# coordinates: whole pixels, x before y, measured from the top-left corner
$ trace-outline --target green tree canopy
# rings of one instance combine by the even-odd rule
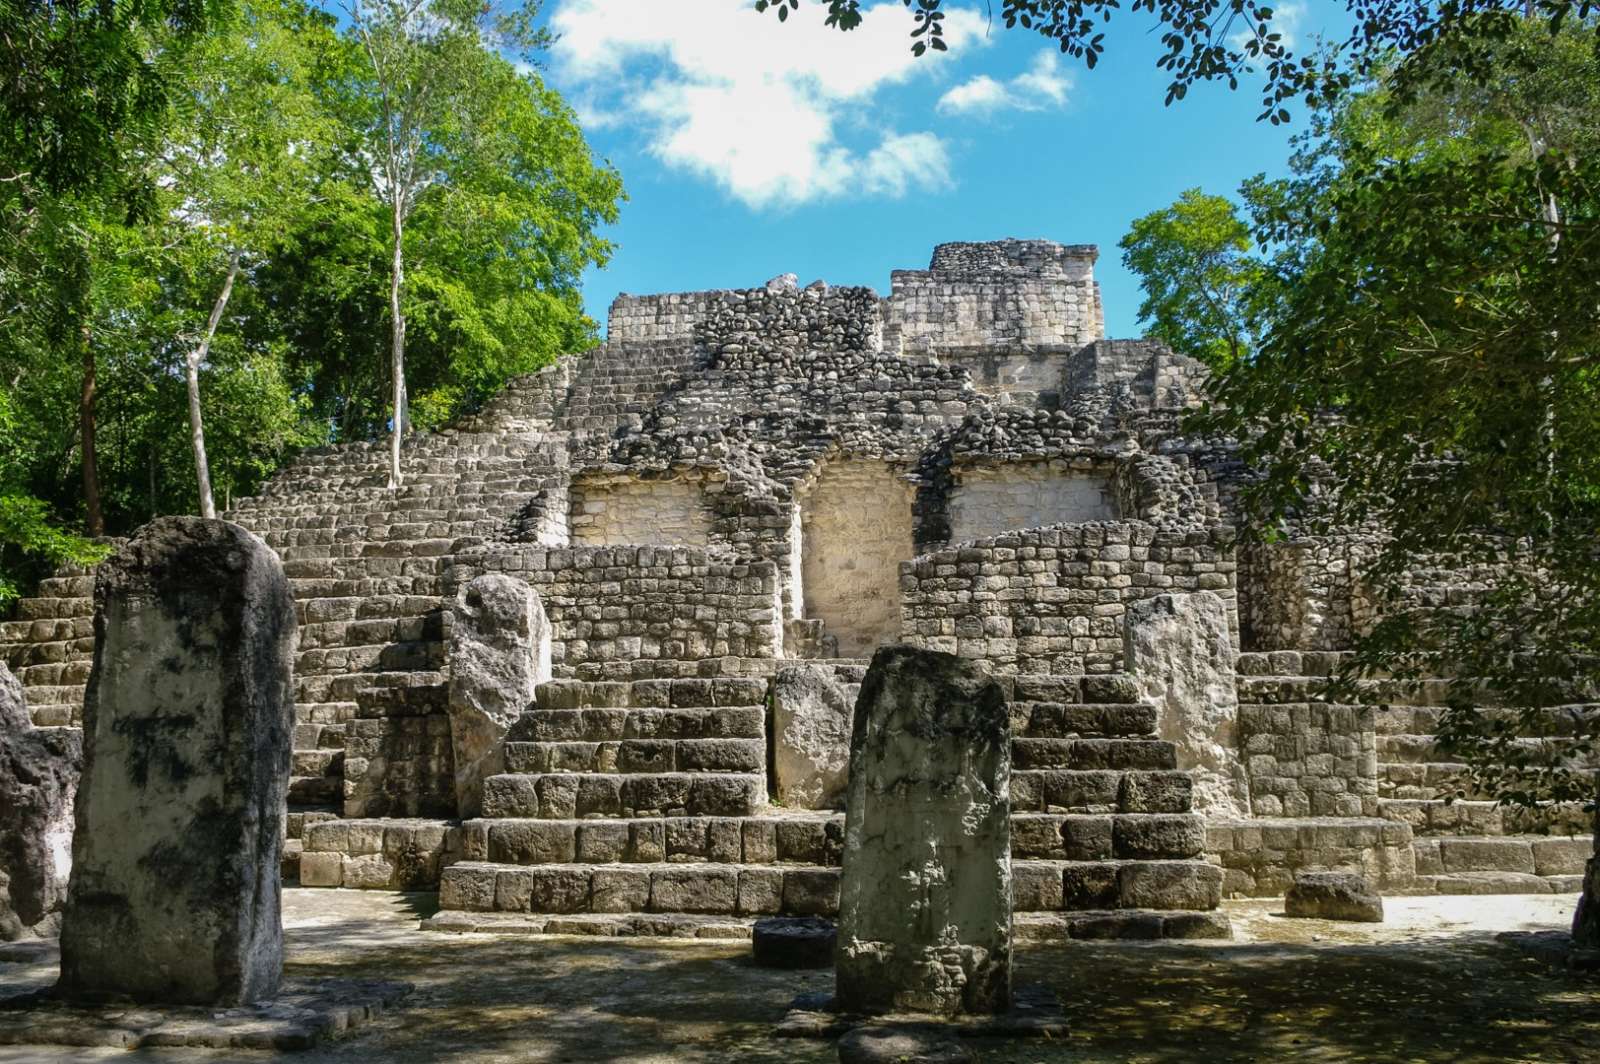
[[[1124,263],[1139,279],[1145,298],[1139,309],[1140,318],[1148,324],[1148,334],[1216,368],[1224,368],[1255,350],[1257,326],[1267,290],[1265,266],[1253,253],[1252,229],[1227,197],[1208,195],[1197,188],[1186,190],[1173,205],[1138,218],[1120,242]]]
[[[1316,134],[1302,141],[1294,179],[1256,190],[1256,236],[1271,252],[1272,307],[1254,354],[1225,368],[1203,427],[1234,436],[1261,478],[1247,497],[1269,528],[1284,520],[1307,529],[1377,527],[1384,537],[1368,578],[1385,606],[1384,618],[1358,648],[1357,672],[1459,677],[1443,736],[1473,768],[1477,786],[1512,802],[1589,797],[1593,779],[1517,740],[1548,725],[1549,708],[1600,688],[1600,568],[1594,551],[1600,527],[1600,213],[1600,160],[1592,117],[1600,112],[1600,75],[1592,23],[1571,23],[1558,33],[1530,20],[1488,55],[1502,75],[1489,83],[1466,77],[1455,42],[1440,42],[1410,72],[1426,90],[1395,95],[1384,80],[1318,119]],[[1418,569],[1429,565],[1475,576],[1483,590],[1468,609],[1423,608],[1411,593]],[[1477,712],[1485,697],[1521,709],[1512,719]],[[1568,753],[1593,751],[1593,734],[1576,738]]]

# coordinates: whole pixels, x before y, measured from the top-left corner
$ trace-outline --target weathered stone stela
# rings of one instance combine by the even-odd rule
[[[458,806],[464,815],[475,815],[481,806],[482,780],[503,769],[503,740],[509,728],[533,702],[537,686],[551,678],[551,637],[549,623],[537,593],[524,581],[498,573],[481,575],[461,587],[456,599],[451,635],[449,703]]]
[[[291,745],[295,619],[288,585],[279,560],[261,540],[234,524],[194,518],[166,518],[151,523],[97,571],[94,658],[85,706],[83,779],[78,793],[71,879],[62,932],[61,994],[75,998],[125,997],[144,1002],[235,1005],[272,996],[282,974],[279,863]]]
[[[1011,986],[1010,729],[1004,693],[977,665],[952,655],[903,646],[878,649],[863,682],[852,735],[836,969],[836,1005],[843,1012],[915,1011],[941,1014],[999,1012],[1009,1007]]]

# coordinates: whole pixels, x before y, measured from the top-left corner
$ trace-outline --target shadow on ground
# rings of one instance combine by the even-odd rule
[[[1500,943],[1486,930],[1411,935],[1397,928],[1391,941],[1318,941],[1302,923],[1290,942],[1077,944],[1026,947],[1017,957],[1017,982],[1045,982],[1059,993],[1073,1027],[1070,1036],[1053,1042],[974,1043],[983,1062],[1019,1062],[1411,1061],[1600,1061],[1600,979],[1554,971]],[[747,944],[441,935],[416,931],[416,920],[431,912],[431,896],[352,896],[356,892],[299,892],[291,907],[288,969],[292,977],[377,976],[410,981],[417,989],[398,1009],[347,1037],[291,1058],[309,1064],[339,1061],[457,1064],[524,1062],[782,1061],[803,1064],[836,1060],[831,1042],[775,1040],[770,1031],[796,993],[830,987],[832,973],[769,971],[750,965]],[[62,1061],[215,1061],[216,1056],[176,1050],[49,1056]],[[27,1060],[0,1050],[0,1061]]]

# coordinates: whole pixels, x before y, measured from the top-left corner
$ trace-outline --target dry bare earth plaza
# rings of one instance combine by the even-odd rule
[[[973,1036],[957,1043],[983,1060],[1600,1060],[1596,977],[1495,936],[1566,928],[1593,848],[1591,819],[1575,806],[1519,811],[1443,796],[1460,771],[1432,746],[1444,682],[1330,704],[1324,684],[1378,610],[1361,572],[1373,545],[1357,532],[1242,547],[1234,533],[1244,469],[1229,447],[1184,435],[1178,417],[1200,400],[1205,368],[1152,342],[1106,340],[1092,246],[1005,241],[939,246],[928,269],[896,271],[889,295],[782,278],[749,290],[618,298],[603,346],[515,382],[477,416],[405,443],[403,487],[389,490],[381,444],[310,451],[216,523],[164,518],[93,572],[62,571],[0,627],[0,649],[26,700],[0,741],[13,806],[4,819],[0,1040],[114,1041],[143,1048],[0,1045],[0,1060],[251,1058],[303,1040],[300,1060],[841,1060],[834,1039],[779,1037],[795,997],[834,991],[831,970],[757,967],[751,928],[769,917],[839,918],[839,966],[878,964],[895,999],[981,1027],[1003,964],[1010,987],[1045,986],[1063,1024],[1033,1037]],[[1283,897],[1299,873],[1353,872],[1384,898],[1382,924],[1286,917]],[[1458,601],[1449,573],[1419,570],[1416,595]],[[232,1023],[172,1010],[258,1009]],[[284,933],[274,942],[280,869]]]

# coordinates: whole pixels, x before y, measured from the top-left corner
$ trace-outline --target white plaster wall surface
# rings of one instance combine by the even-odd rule
[[[958,473],[959,481],[949,497],[948,510],[952,543],[965,542],[1011,530],[1060,524],[1116,520],[1120,518],[1113,487],[1105,478],[1044,463],[1033,462],[968,468]]]
[[[707,546],[710,542],[712,518],[705,501],[703,485],[697,481],[620,480],[573,485],[569,520],[572,545],[601,546],[635,545],[658,546]]]
[[[914,488],[883,462],[844,459],[827,464],[803,504],[802,575],[806,616],[824,620],[826,633],[837,637],[840,656],[869,657],[876,646],[897,640],[900,632],[899,563],[914,556],[912,513]]]

